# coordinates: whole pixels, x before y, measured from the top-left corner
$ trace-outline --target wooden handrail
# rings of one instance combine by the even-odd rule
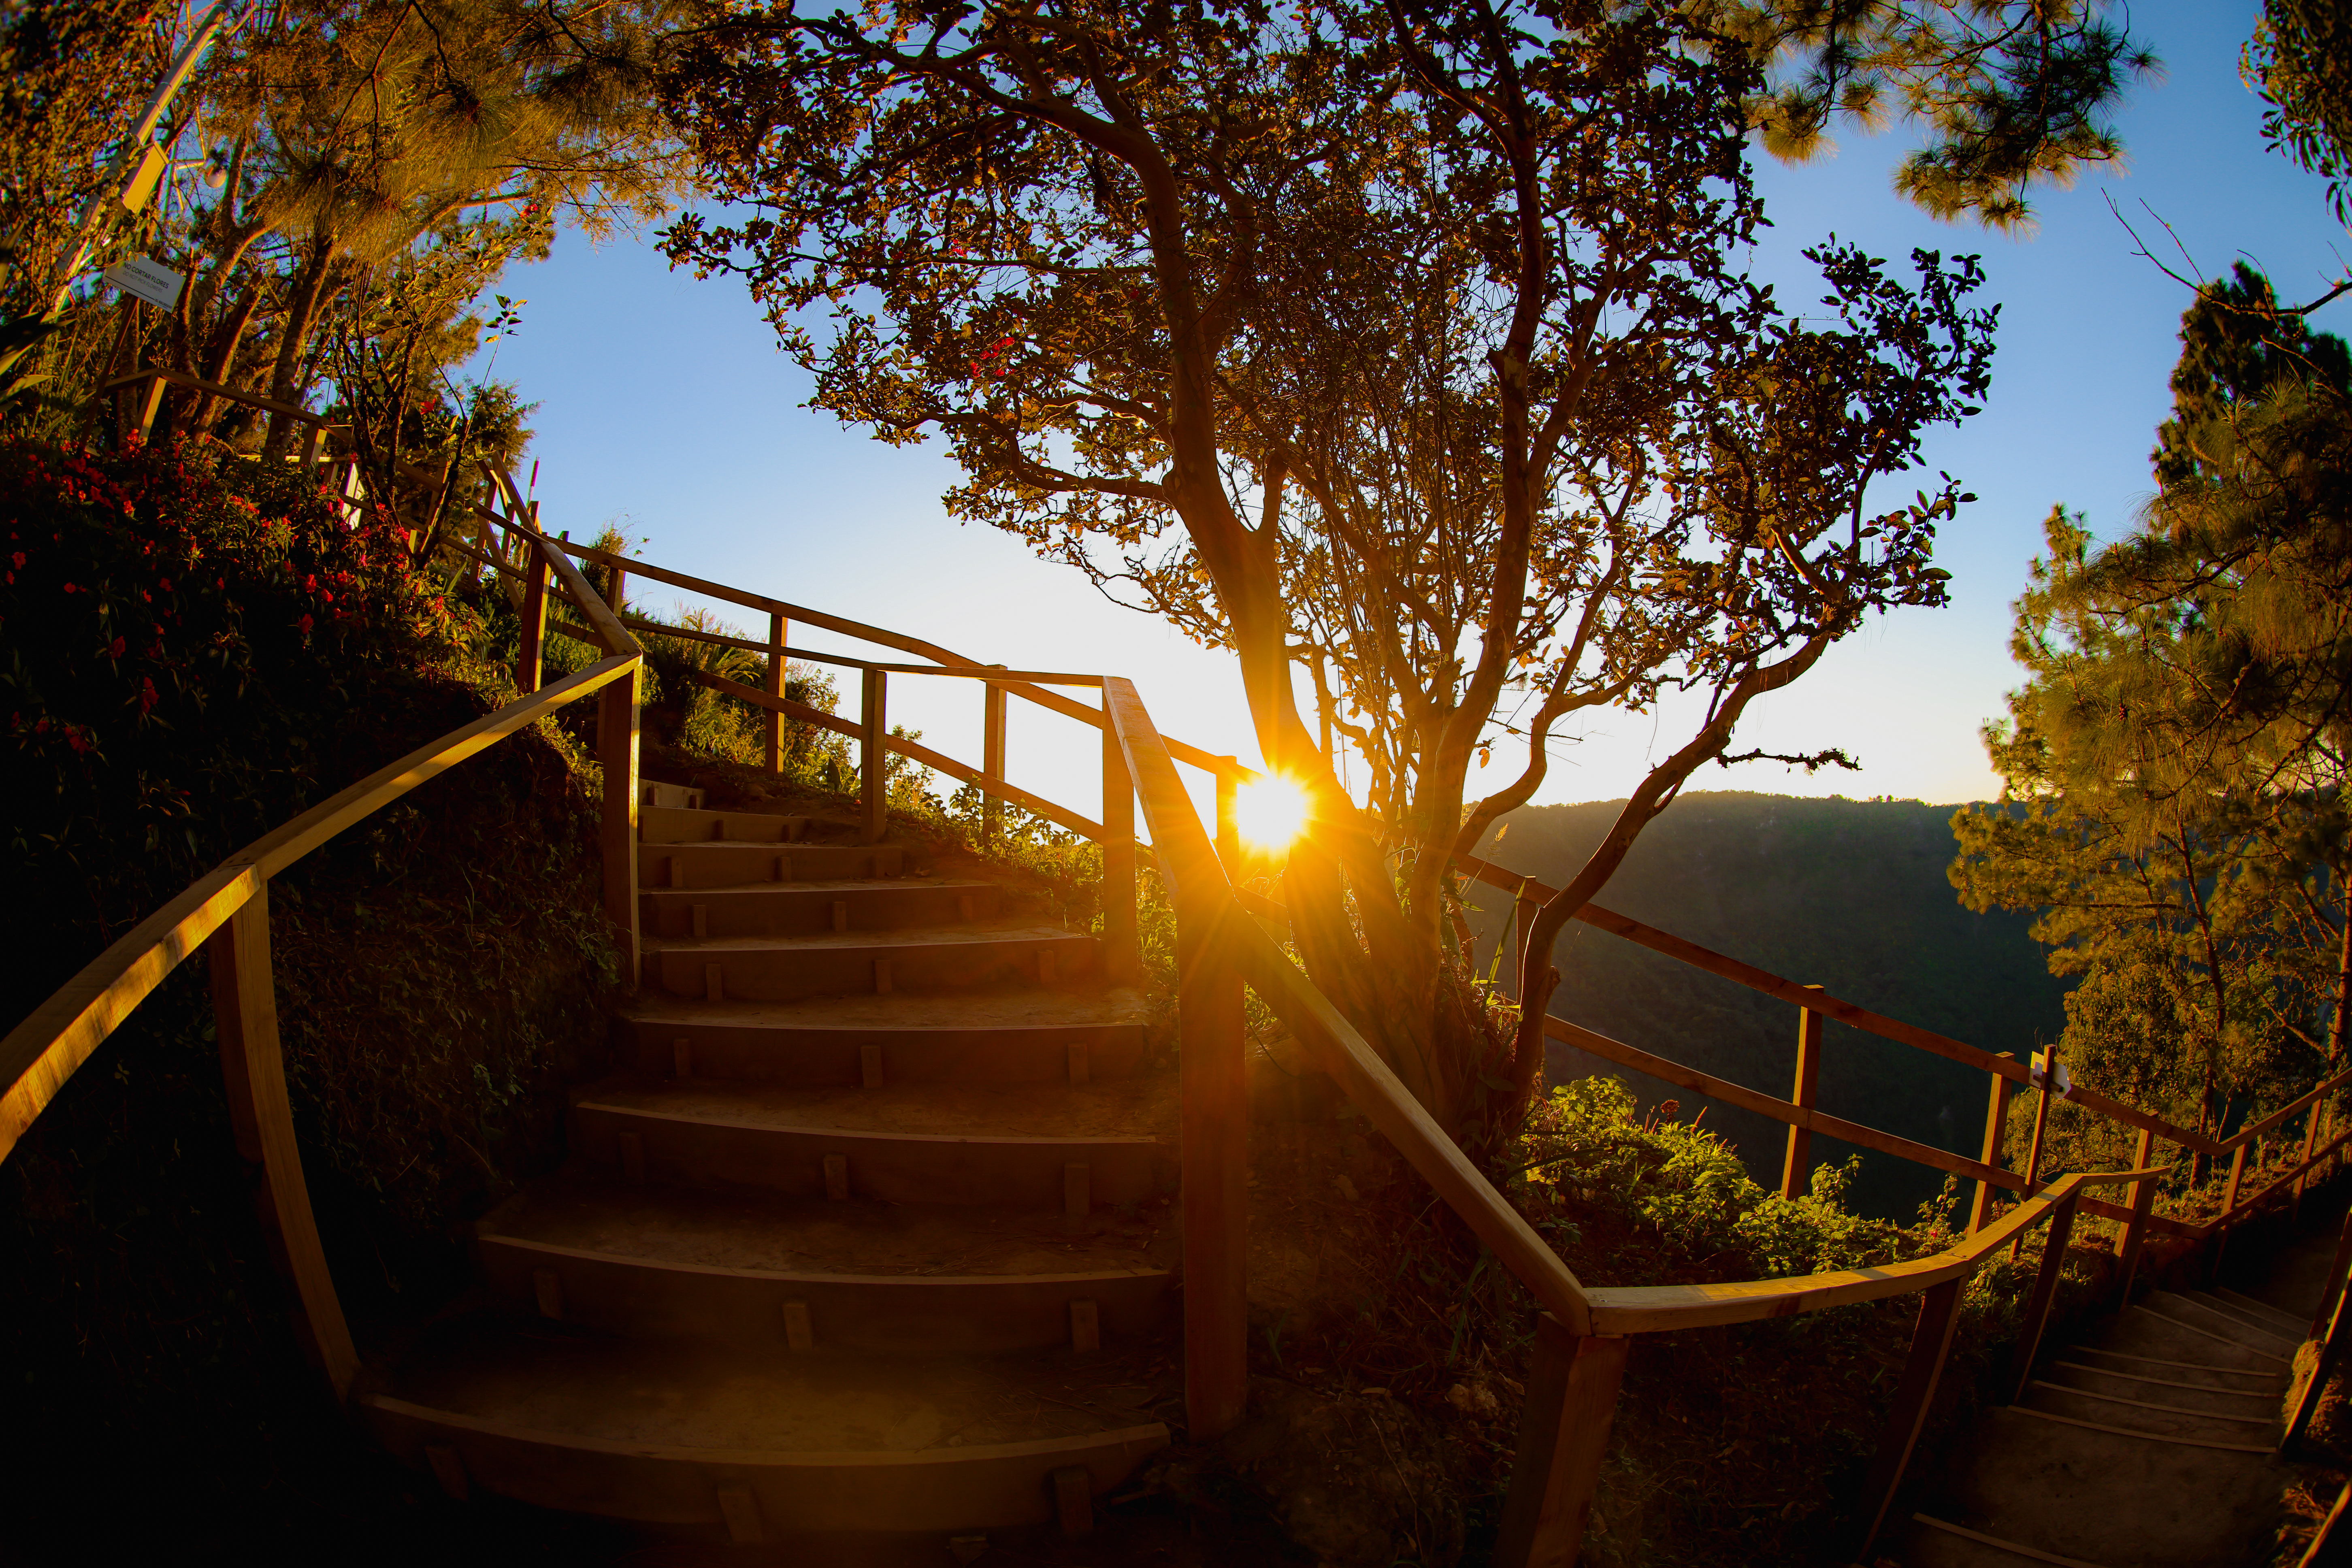
[[[427,781],[540,718],[623,677],[635,668],[632,657],[605,659],[481,718],[395,761],[242,848],[122,936],[0,1040],[0,1160],[4,1160],[68,1079],[165,976],[235,914],[264,882],[353,825]]]
[[[2170,1167],[2148,1169],[2069,1174],[2025,1198],[1999,1219],[1949,1248],[1927,1258],[1869,1268],[1730,1283],[1648,1287],[1590,1287],[1586,1290],[1595,1333],[1660,1332],[1796,1315],[1832,1307],[1909,1294],[1969,1275],[2023,1233],[2042,1224],[2060,1204],[2092,1187],[2160,1178]]]
[[[323,428],[341,423],[306,408],[173,369],[151,366],[107,377],[94,390],[95,396],[127,386],[157,380],[218,396]]]
[[[1573,917],[1695,967],[1862,1030],[2024,1084],[2032,1081],[2028,1065],[1871,1011],[1819,989],[1801,985],[1598,905],[1589,903]],[[2076,1085],[2063,1098],[2137,1128],[2145,1129],[2189,1149],[2211,1154],[2228,1152],[2225,1143]],[[1559,890],[1472,856],[1460,856],[1454,863],[1484,884],[1540,902],[1555,896]]]
[[[864,669],[927,676],[945,676],[1002,682],[1023,681],[1098,687],[1103,678],[1094,674],[1014,670],[992,665],[919,665],[881,662],[795,647],[786,649],[790,658]],[[636,629],[711,645],[729,647],[764,655],[773,651],[767,643],[667,624],[652,618],[624,614],[621,621]]]

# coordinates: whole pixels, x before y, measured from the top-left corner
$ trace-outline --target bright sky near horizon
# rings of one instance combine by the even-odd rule
[[[2002,314],[1991,390],[1985,413],[1929,440],[1927,470],[1948,469],[1980,498],[1943,531],[1937,562],[1954,574],[1949,608],[1899,613],[1856,633],[1797,685],[1752,710],[1734,746],[1795,752],[1843,746],[1864,767],[1811,776],[1769,763],[1704,772],[1690,787],[1962,802],[1995,792],[1977,733],[2017,678],[2006,651],[2011,613],[2053,502],[2082,510],[2103,535],[2122,531],[2150,487],[2147,456],[2165,414],[2185,289],[2139,256],[2107,199],[2156,247],[2168,222],[2208,277],[2247,256],[2292,300],[2312,299],[2342,272],[2351,245],[2325,215],[2321,183],[2262,148],[2259,102],[2238,79],[2238,55],[2260,9],[2254,0],[2143,0],[2131,19],[2166,62],[2163,79],[2138,87],[2120,121],[2131,163],[2037,196],[2039,232],[2017,240],[1932,221],[1889,191],[1902,141],[1846,134],[1837,156],[1792,168],[1758,158],[1771,229],[1751,261],[1792,306],[1818,297],[1818,280],[1798,253],[1833,231],[1897,262],[1914,247],[1980,252]],[[738,283],[671,272],[650,244],[623,238],[597,247],[566,232],[547,262],[510,271],[499,289],[527,298],[520,331],[498,345],[495,373],[540,405],[532,420],[544,522],[579,539],[615,522],[657,563],[931,639],[971,658],[1021,668],[1103,670],[1133,678],[1164,732],[1255,762],[1234,664],[1149,617],[1108,605],[1071,569],[1039,563],[1012,536],[950,521],[938,498],[956,479],[940,444],[894,449],[803,405],[809,387]],[[1619,798],[1689,730],[1685,710],[1598,716],[1559,740],[1540,803]],[[1092,814],[1097,765],[1093,732],[1015,700],[1010,724],[1011,778]],[[894,678],[891,714],[952,754],[978,761],[981,696],[962,680]],[[1475,785],[1513,777],[1523,756],[1507,741]],[[2315,324],[2352,336],[2352,296],[2319,312]],[[820,650],[868,651],[832,634],[795,630],[792,639]],[[676,595],[640,583],[631,598],[663,605]],[[1889,484],[1886,505],[1914,487]]]

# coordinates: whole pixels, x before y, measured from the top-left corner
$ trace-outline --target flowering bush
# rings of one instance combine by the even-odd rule
[[[9,811],[0,861],[12,885],[64,898],[47,915],[114,933],[228,852],[352,776],[329,760],[352,751],[369,682],[389,664],[412,663],[443,608],[425,594],[392,525],[373,517],[348,526],[338,505],[289,468],[189,446],[105,454],[19,439],[0,443],[0,718]]]

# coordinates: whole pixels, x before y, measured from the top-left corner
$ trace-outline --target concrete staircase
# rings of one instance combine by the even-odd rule
[[[688,1538],[802,1546],[929,1537],[969,1561],[988,1531],[1048,1522],[1087,1531],[1094,1498],[1119,1485],[1170,1438],[1159,1415],[1181,1408],[1176,1360],[1173,1084],[1147,1068],[1141,996],[1104,982],[1093,936],[1013,913],[996,881],[934,876],[905,847],[856,843],[846,824],[704,808],[699,791],[651,784],[639,826],[645,985],[615,1021],[620,1072],[574,1093],[568,1165],[486,1216],[474,1237],[481,1289],[375,1364],[361,1406],[387,1450],[435,1474],[444,1488],[677,1529]]]
[[[2088,1568],[2200,1568],[2265,1562],[2287,1475],[2274,1457],[2293,1359],[2311,1320],[2273,1302],[2219,1287],[2211,1290],[2157,1291],[2114,1317],[2088,1340],[2045,1353],[2020,1404],[1982,1413],[1954,1471],[1928,1488],[1906,1530],[1891,1532],[1896,1549],[1880,1553],[1910,1568],[2012,1568],[2033,1562]]]

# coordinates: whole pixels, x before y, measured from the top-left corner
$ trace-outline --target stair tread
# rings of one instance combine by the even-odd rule
[[[2268,1321],[2284,1330],[2300,1336],[2308,1334],[2310,1323],[2308,1317],[2298,1315],[2268,1302],[2225,1287],[2217,1286],[2210,1294],[2223,1304],[2239,1308],[2258,1321]]]
[[[1053,1353],[935,1357],[619,1340],[549,1322],[484,1312],[436,1323],[402,1355],[385,1394],[400,1401],[515,1431],[569,1436],[634,1450],[792,1454],[950,1455],[957,1449],[1055,1440],[1103,1438],[1157,1425],[1160,1408],[1174,1409],[1181,1384],[1164,1371],[1150,1380],[1142,1358]]]
[[[617,1076],[576,1093],[575,1106],[698,1121],[831,1132],[984,1142],[1011,1140],[1085,1142],[1173,1141],[1174,1119],[1173,1084],[1164,1075],[1074,1085],[1059,1083],[993,1085],[917,1081],[876,1089],[797,1086],[753,1080],[653,1080]]]
[[[2253,1310],[2210,1291],[2192,1290],[2182,1293],[2189,1300],[2245,1324],[2257,1332],[2299,1344],[2305,1336],[2309,1325],[2302,1322],[2282,1321],[2283,1314],[2273,1315],[2274,1310]]]
[[[2189,1331],[2207,1335],[2215,1341],[2242,1347],[2253,1353],[2282,1362],[2290,1358],[2295,1347],[2284,1335],[2256,1327],[2213,1306],[2180,1293],[2160,1290],[2152,1292],[2141,1305],[2147,1310]]]
[[[755,1028],[872,1030],[880,1028],[947,1031],[1142,1026],[1150,1015],[1142,992],[1128,987],[1073,989],[1024,985],[942,994],[899,992],[776,1001],[726,1000],[715,1003],[646,990],[635,994],[619,1011],[621,1016],[635,1023]]]
[[[575,1173],[536,1184],[495,1209],[478,1225],[478,1236],[635,1259],[661,1266],[810,1276],[1028,1279],[1163,1274],[1174,1264],[1180,1243],[1171,1224],[1153,1219],[1122,1222],[1108,1215],[1083,1237],[1067,1234],[1060,1213],[737,1195],[653,1187]]]
[[[993,890],[1000,885],[987,880],[908,875],[898,878],[856,878],[752,882],[709,888],[680,888],[651,887],[639,889],[644,894],[669,898],[690,898],[697,900],[737,897],[772,897],[778,894],[803,895],[834,891],[900,891],[918,889],[981,892]]]
[[[695,938],[644,938],[643,948],[648,952],[729,953],[845,950],[875,947],[916,948],[1022,942],[1092,942],[1091,936],[1059,925],[1018,917],[940,926],[887,928],[787,935],[754,935]]]

